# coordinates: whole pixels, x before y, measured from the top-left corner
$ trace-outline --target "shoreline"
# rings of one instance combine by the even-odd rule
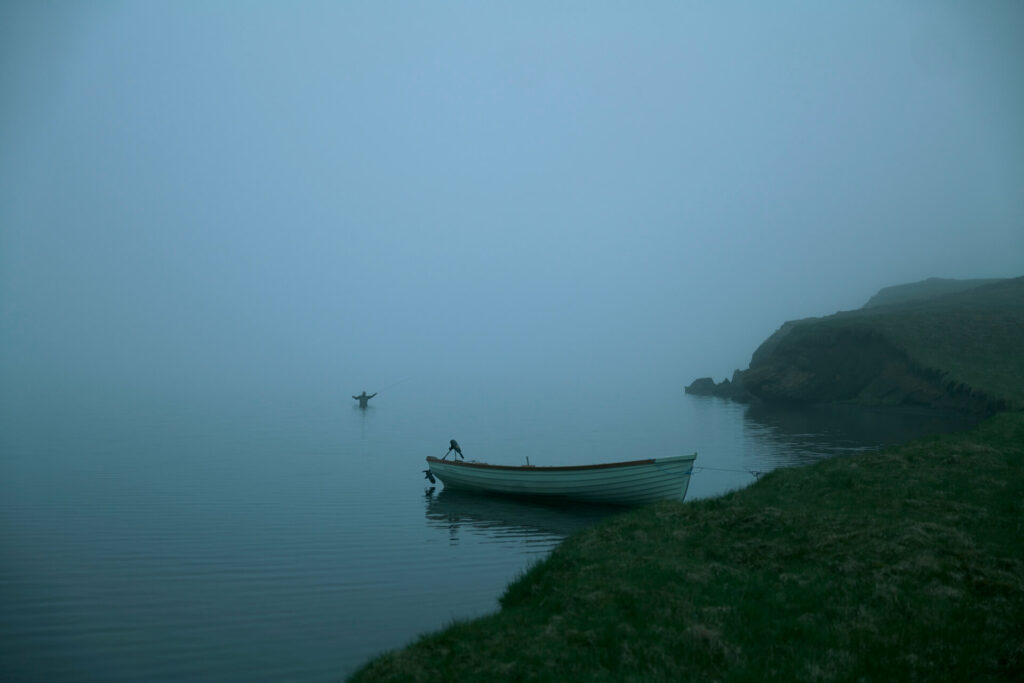
[[[685,393],[715,396],[771,410],[773,406],[856,406],[885,412],[923,407],[979,418],[970,429],[770,472],[747,486],[713,498],[653,505],[620,515],[570,537],[505,590],[498,613],[452,625],[366,663],[351,680],[571,679],[576,680],[1024,680],[1024,455],[1024,276],[992,283],[962,282],[952,294],[930,281],[899,287],[861,309],[785,323],[754,352],[749,368],[720,383],[701,377]]]
[[[1007,681],[1024,674],[1024,646],[1017,635],[1024,630],[1024,548],[1013,541],[1024,532],[1024,412],[998,414],[966,432],[922,439],[874,453],[853,455],[770,473],[748,487],[712,499],[660,504],[629,512],[573,536],[506,589],[500,611],[426,635],[405,648],[376,657],[353,675],[352,680],[532,677],[677,679],[684,674],[697,678],[949,678]],[[972,643],[961,642],[964,630],[979,634]]]

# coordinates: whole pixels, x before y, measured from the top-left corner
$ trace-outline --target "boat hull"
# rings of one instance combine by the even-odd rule
[[[444,483],[446,488],[495,494],[566,499],[597,503],[624,505],[641,505],[666,500],[682,500],[686,495],[696,453],[689,455],[596,465],[557,467],[505,466],[471,462],[444,460],[428,456],[427,462],[431,472]]]

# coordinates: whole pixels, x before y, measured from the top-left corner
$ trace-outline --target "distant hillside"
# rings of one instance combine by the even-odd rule
[[[708,386],[706,380],[699,380],[687,390],[691,393],[709,393],[734,398],[794,402],[850,402],[871,405],[922,405],[976,413],[989,413],[1007,409],[1024,409],[1024,277],[953,289],[950,293],[922,297],[927,282],[884,290],[874,300],[887,291],[918,293],[898,303],[873,306],[830,316],[787,322],[754,352],[749,369],[735,374],[731,382]]]
[[[1002,279],[973,279],[967,280],[931,278],[923,281],[883,288],[866,303],[862,308],[897,305],[939,297],[1002,281]]]

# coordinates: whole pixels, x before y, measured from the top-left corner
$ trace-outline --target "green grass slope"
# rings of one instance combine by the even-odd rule
[[[923,281],[883,288],[865,304],[863,308],[870,308],[880,306],[897,305],[920,301],[967,290],[980,286],[999,282],[1003,279],[975,279],[967,280],[931,278]]]
[[[507,589],[499,614],[455,624],[402,650],[383,655],[356,673],[355,680],[817,681],[876,680],[1024,681],[1024,413],[1010,413],[994,417],[970,433],[921,441],[879,453],[832,459],[809,467],[774,471],[749,488],[719,498],[688,503],[665,503],[622,515],[571,538]]]
[[[787,323],[757,350],[742,378],[748,391],[760,399],[803,402],[848,401],[870,404],[915,404],[985,413],[1024,407],[1024,278],[1014,278],[938,296],[885,306],[880,305],[830,316]]]

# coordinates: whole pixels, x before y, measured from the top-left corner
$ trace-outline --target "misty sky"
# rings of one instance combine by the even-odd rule
[[[784,320],[860,307],[880,287],[928,278],[1024,276],[1024,2],[875,2],[623,3],[275,2],[5,2],[0,7],[0,328],[7,396],[28,386],[118,384],[145,388],[197,382],[307,382],[368,391],[429,368],[488,380],[590,377],[616,385],[663,376],[681,386],[699,375],[727,376]]]

